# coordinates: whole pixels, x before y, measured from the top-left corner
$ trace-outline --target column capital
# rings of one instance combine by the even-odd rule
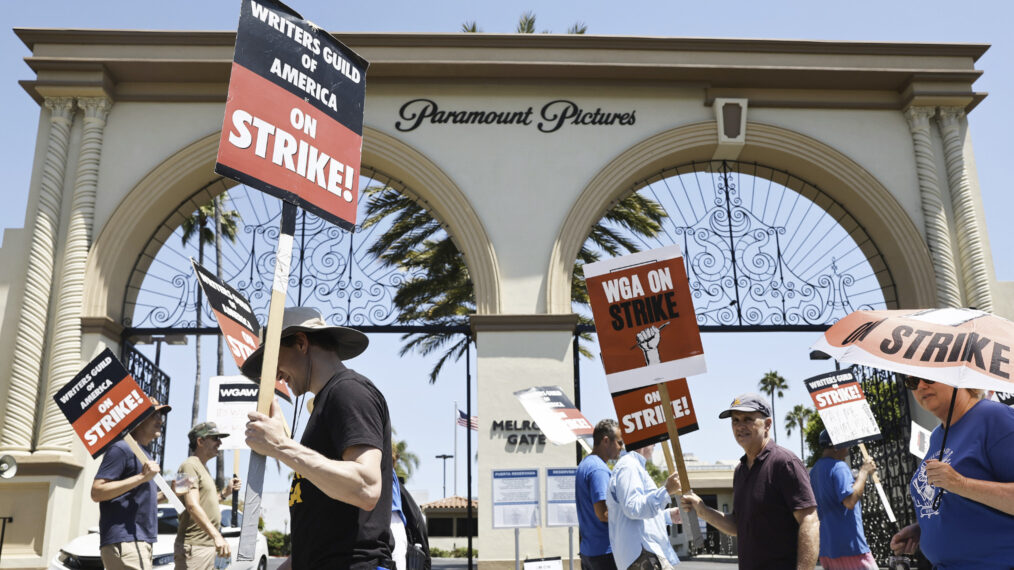
[[[44,99],[44,106],[51,111],[51,121],[62,119],[69,122],[73,114],[75,101],[73,97],[48,97]]]
[[[84,112],[86,120],[92,119],[94,120],[105,121],[108,112],[111,108],[112,104],[112,100],[106,97],[79,97],[76,99],[78,107]]]
[[[948,120],[961,119],[966,115],[965,108],[957,106],[942,106],[937,109],[939,110],[938,121]]]
[[[910,106],[904,110],[904,114],[908,122],[911,131],[915,131],[929,128],[929,120],[934,117],[937,113],[936,107],[928,106]]]

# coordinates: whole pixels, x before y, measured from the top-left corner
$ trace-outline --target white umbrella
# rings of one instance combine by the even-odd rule
[[[896,372],[947,384],[954,388],[944,428],[940,459],[943,454],[958,387],[1009,392],[1014,390],[1011,348],[1014,344],[1014,323],[1001,317],[973,309],[946,308],[942,309],[913,310],[856,311],[848,315],[829,328],[811,348],[828,354],[837,360]],[[934,508],[939,506],[940,494],[934,499]]]

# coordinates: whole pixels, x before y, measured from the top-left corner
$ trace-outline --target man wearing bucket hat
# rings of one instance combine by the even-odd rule
[[[725,534],[737,536],[740,569],[815,568],[819,546],[819,525],[814,497],[806,470],[799,458],[786,448],[776,445],[770,437],[772,422],[770,405],[765,397],[755,393],[746,393],[734,399],[730,407],[719,415],[719,419],[730,418],[734,437],[745,453],[735,471],[733,485],[733,512],[726,514],[709,507],[694,493],[685,494],[682,499],[683,508],[693,508],[699,516]]]
[[[365,351],[369,338],[354,329],[327,325],[315,309],[291,306],[284,311],[276,378],[285,381],[296,396],[314,393],[314,405],[299,444],[286,436],[280,410],[273,402],[269,416],[252,411],[246,432],[246,443],[256,452],[280,460],[295,471],[290,489],[291,551],[290,563],[293,568],[348,568],[357,569],[392,568],[393,539],[391,534],[392,474],[390,414],[384,397],[370,380],[342,364]],[[263,346],[252,353],[241,369],[245,375],[256,380],[261,374]]]
[[[119,439],[105,452],[91,488],[91,499],[99,503],[100,515],[99,527],[101,559],[104,567],[111,570],[152,568],[152,546],[157,540],[157,488],[153,480],[160,471],[159,464],[151,459],[141,464],[124,439]],[[154,398],[149,398],[155,410],[130,433],[143,449],[160,436],[165,414],[171,410],[170,406],[161,404]]]
[[[822,430],[819,436],[819,444],[823,451],[822,456],[815,464],[810,473],[810,480],[818,506],[818,513],[820,521],[820,540],[819,559],[822,567],[828,570],[843,569],[875,569],[879,567],[871,553],[865,537],[861,512],[860,499],[864,491],[867,479],[877,467],[871,457],[866,459],[859,471],[858,477],[854,477],[851,469],[845,460],[849,455],[849,447],[838,447],[833,444],[827,430]]]
[[[188,437],[191,455],[181,464],[177,474],[178,480],[187,482],[177,484],[176,493],[180,494],[186,510],[180,514],[176,540],[174,546],[174,561],[177,569],[213,569],[216,556],[230,557],[230,547],[220,532],[221,516],[219,501],[234,490],[240,490],[240,480],[234,477],[222,491],[217,490],[214,479],[206,467],[207,462],[218,454],[222,439],[230,434],[219,431],[215,422],[204,422],[194,426],[188,433]]]

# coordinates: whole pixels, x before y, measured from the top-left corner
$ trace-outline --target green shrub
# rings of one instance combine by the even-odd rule
[[[451,550],[450,556],[454,558],[463,558],[468,556],[467,547],[458,547]],[[476,558],[478,557],[478,553],[477,549],[473,549],[473,557]]]
[[[263,533],[266,539],[269,556],[288,556],[291,552],[291,548],[290,535],[282,533],[281,531],[265,531]]]
[[[432,558],[446,558],[450,557],[450,552],[436,547],[430,547],[430,554]]]

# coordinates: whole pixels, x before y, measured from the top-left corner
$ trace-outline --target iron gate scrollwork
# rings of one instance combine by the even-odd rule
[[[122,346],[122,360],[128,372],[135,380],[144,393],[154,398],[163,404],[169,403],[170,377],[130,343],[125,342]],[[154,461],[158,462],[161,468],[165,468],[163,464],[165,454],[165,437],[170,419],[167,413],[162,430],[162,434],[146,447]]]
[[[392,298],[400,285],[413,275],[398,268],[387,266],[367,251],[375,237],[388,227],[380,224],[365,229],[358,226],[351,232],[339,228],[303,210],[297,220],[287,305],[310,304],[320,309],[326,322],[359,327],[392,325],[397,319]],[[197,284],[190,267],[190,259],[199,257],[195,243],[183,244],[178,219],[186,211],[213,200],[210,190],[218,181],[197,193],[183,204],[175,215],[168,217],[156,233],[166,237],[154,241],[158,251],[146,252],[148,267],[137,264],[131,283],[138,283],[129,292],[124,309],[124,323],[131,331],[146,330],[196,332]],[[226,191],[222,210],[237,213],[237,241],[222,240],[222,278],[246,297],[261,322],[266,322],[278,238],[281,201],[244,186],[236,186]],[[364,176],[363,184],[392,185],[396,182],[373,171],[371,179]],[[202,305],[203,323],[214,323],[215,319],[206,303]],[[202,334],[217,334],[217,329],[202,330]]]
[[[675,243],[682,248],[698,322],[703,330],[821,330],[854,310],[897,307],[895,286],[883,258],[862,226],[836,201],[814,185],[784,171],[758,164],[729,161],[692,162],[665,170],[634,185],[634,190],[662,205],[667,214],[662,231],[652,240],[642,240],[644,250]]]
[[[891,553],[890,540],[900,528],[916,522],[913,504],[907,485],[922,460],[909,452],[909,441],[911,430],[911,417],[907,392],[901,380],[893,372],[855,365],[851,369],[855,377],[861,384],[867,400],[884,436],[882,440],[865,444],[876,465],[882,485],[897,519],[897,525],[890,522],[871,481],[862,499],[862,515],[867,541],[873,555],[880,564],[885,564]],[[852,468],[857,469],[862,465],[862,456],[858,453],[851,453]],[[918,555],[916,561],[925,564],[925,559]]]

